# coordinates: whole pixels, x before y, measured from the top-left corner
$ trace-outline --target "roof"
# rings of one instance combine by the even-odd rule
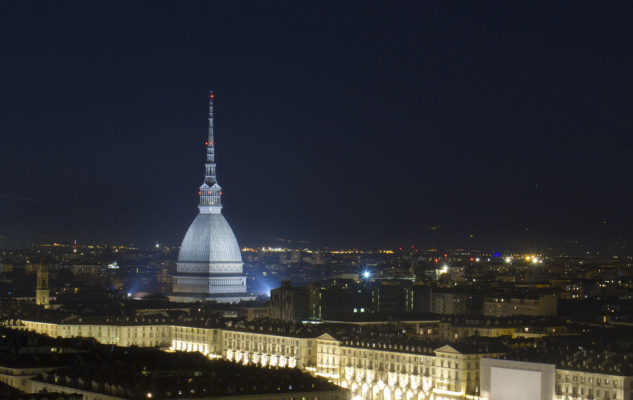
[[[500,354],[508,352],[508,347],[494,341],[487,341],[466,340],[459,342],[451,343],[434,350],[435,353],[448,353],[471,354]]]
[[[229,224],[221,213],[200,213],[196,217],[189,228],[182,243],[178,258],[178,263],[242,263],[242,259],[240,249],[236,238]]]
[[[630,355],[630,341],[627,337],[624,341],[618,340],[614,332],[602,331],[603,332],[577,336],[555,336],[538,339],[516,339],[512,341],[513,350],[501,358],[509,360],[556,364],[558,369],[573,370],[627,376],[633,375],[633,360]],[[623,330],[623,334],[630,334],[630,330]]]

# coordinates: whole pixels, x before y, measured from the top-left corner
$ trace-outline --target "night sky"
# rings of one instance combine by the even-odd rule
[[[55,240],[94,243],[178,244],[197,212],[197,189],[203,180],[208,89],[216,91],[215,126],[219,183],[224,187],[224,213],[242,245],[274,244],[280,238],[309,241],[308,246],[395,247],[414,244],[420,247],[512,249],[574,247],[627,253],[633,242],[632,130],[633,120],[633,2],[418,2],[371,5],[366,2],[138,2],[4,1],[0,3],[0,247]]]

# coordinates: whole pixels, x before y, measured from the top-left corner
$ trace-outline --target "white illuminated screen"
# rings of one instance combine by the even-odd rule
[[[541,372],[537,371],[531,371],[492,367],[491,370],[491,400],[541,400]]]

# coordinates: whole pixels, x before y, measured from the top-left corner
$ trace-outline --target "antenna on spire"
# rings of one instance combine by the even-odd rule
[[[209,113],[208,117],[209,125],[208,131],[207,152],[207,163],[215,163],[214,145],[213,118],[214,92],[211,89],[209,92]]]

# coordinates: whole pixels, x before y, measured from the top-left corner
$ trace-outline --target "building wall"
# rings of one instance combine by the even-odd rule
[[[633,377],[626,377],[601,373],[595,373],[560,369],[556,371],[555,400],[561,400],[565,399],[574,400],[579,400],[590,399],[628,400],[633,398]]]
[[[474,395],[479,393],[479,363],[481,354],[463,354],[453,350],[450,346],[446,346],[435,351],[436,355],[434,376],[435,378],[435,387],[442,390],[458,393],[462,392],[469,395]]]
[[[529,298],[487,298],[484,302],[484,315],[496,317],[504,317],[525,315],[526,316],[553,316],[557,315],[557,298],[553,295],[542,295],[535,299]]]
[[[212,358],[221,358],[245,364],[255,364],[263,367],[290,366],[323,377],[349,390],[351,395],[373,400],[389,399],[424,400],[468,399],[473,400],[489,398],[491,365],[529,371],[535,368],[528,363],[482,358],[496,356],[496,354],[464,354],[449,346],[436,349],[414,349],[401,346],[357,341],[340,341],[328,334],[313,338],[287,336],[271,331],[242,331],[225,329],[170,325],[138,325],[128,326],[106,325],[69,325],[22,321],[29,330],[55,337],[92,337],[103,343],[149,347],[156,343],[175,351],[198,351]],[[597,400],[632,400],[633,377],[601,374],[560,369],[556,371],[547,367],[542,374],[551,374],[551,380],[545,379],[542,387],[551,387],[552,397],[545,393],[542,400],[584,400],[593,398]]]
[[[395,314],[408,313],[413,311],[414,302],[413,287],[412,282],[408,281],[388,281],[384,282],[376,282],[373,295],[373,308],[376,313],[388,314],[391,313]]]
[[[316,375],[327,378],[338,384],[340,383],[341,373],[341,355],[340,342],[328,334],[324,334],[315,339],[317,356],[316,369]]]
[[[431,292],[431,312],[439,314],[450,315],[461,315],[466,314],[467,310],[466,295],[461,293]]]
[[[271,290],[270,301],[270,312],[271,318],[278,320],[291,321],[299,321],[308,317],[310,313],[309,304],[309,295],[307,287],[292,287],[290,281],[283,281],[281,287]]]
[[[394,398],[427,400],[432,399],[478,399],[479,387],[479,359],[482,354],[463,354],[448,346],[437,349],[431,354],[422,354],[418,352],[407,352],[391,347],[374,348],[371,343],[364,343],[364,349],[347,345],[341,347],[341,360],[339,384],[349,389],[352,395],[365,399],[377,399]]]
[[[264,367],[268,366],[293,367],[304,369],[314,365],[312,354],[316,354],[316,345],[313,339],[276,335],[268,333],[246,332],[226,330],[221,332],[222,340],[222,358],[232,361],[246,364],[253,363]]]
[[[183,326],[171,326],[169,330],[171,334],[171,342],[170,349],[176,351],[199,352],[212,358],[221,358],[223,353],[222,344],[222,330],[213,328],[203,328]]]
[[[372,293],[377,294],[366,287],[353,282],[346,282],[332,285],[326,288],[322,288],[321,293],[320,305],[321,315],[323,319],[337,319],[342,317],[340,316],[351,315],[357,313],[370,313],[372,309],[380,300],[374,295],[372,299]]]
[[[15,368],[0,366],[0,382],[4,383],[23,392],[31,393],[31,378],[44,371],[54,369],[49,367],[37,368]]]
[[[379,398],[386,395],[405,398],[428,399],[432,392],[434,384],[432,376],[435,357],[428,355],[394,353],[393,351],[368,348],[359,348],[344,346],[341,350],[341,371],[340,384],[350,389],[352,393],[363,398]]]
[[[533,395],[529,400],[554,400],[555,366],[551,364],[546,364],[483,358],[481,361],[481,400],[497,400],[492,395],[496,393],[505,393],[505,397],[498,400],[519,400],[525,398],[528,394],[526,390],[537,389],[531,380],[537,379],[540,386],[540,397],[535,399]],[[496,369],[508,377],[506,380],[496,381],[492,380],[493,369]],[[521,385],[530,385],[532,382],[532,388],[521,387]]]
[[[74,324],[57,324],[32,321],[22,321],[27,329],[53,337],[69,338],[78,337],[88,337],[93,338],[100,343],[117,345],[126,347],[130,346],[149,347],[169,347],[171,344],[171,329],[169,325],[150,324],[146,325],[126,325]]]

